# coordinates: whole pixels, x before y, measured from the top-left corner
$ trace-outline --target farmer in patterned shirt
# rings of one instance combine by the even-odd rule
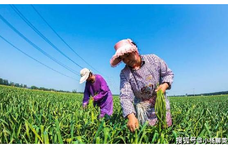
[[[117,66],[122,60],[126,65],[122,70],[120,74],[120,101],[124,117],[129,119],[127,125],[132,132],[139,127],[139,121],[142,125],[147,121],[152,126],[156,124],[157,118],[155,112],[156,95],[156,91],[161,89],[164,94],[167,89],[170,89],[172,84],[174,75],[172,71],[168,67],[166,63],[160,58],[154,54],[142,55],[139,54],[137,46],[131,39],[125,39],[116,43],[114,47],[116,51],[115,55],[111,58],[110,63],[112,67]],[[165,94],[166,102],[166,110],[167,108],[166,117],[167,125],[171,127],[172,123],[170,109],[170,104]],[[157,88],[157,83],[159,85]]]
[[[99,118],[103,118],[106,115],[111,116],[113,112],[113,99],[112,94],[106,82],[102,76],[97,74],[93,74],[89,69],[85,68],[83,68],[80,72],[81,77],[80,82],[80,84],[86,81],[86,83],[84,93],[83,103],[83,107],[86,107],[89,101],[90,96],[92,96],[94,103],[94,105],[98,105],[100,108],[100,113]]]

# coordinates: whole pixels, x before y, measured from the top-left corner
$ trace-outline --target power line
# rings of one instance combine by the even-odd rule
[[[65,54],[59,49],[50,41],[37,29],[35,29],[37,28],[33,26],[25,17],[14,5],[10,5],[17,14],[31,27],[34,31],[48,43],[61,54],[76,65],[81,68],[84,68],[81,66]]]
[[[80,55],[76,53],[74,49],[67,43],[66,42],[52,27],[51,26],[38,11],[32,4],[31,6],[37,13],[42,19],[52,30],[65,44],[67,47],[71,49],[71,51],[72,51],[82,60],[93,69],[99,73],[101,73],[97,70],[87,62],[85,62],[87,61],[83,59]]]
[[[0,36],[3,40],[9,44],[22,53],[35,61],[48,68],[62,75],[75,80],[80,81],[76,79],[66,75],[54,69],[39,61],[26,53],[20,49],[16,47],[16,46],[11,43],[6,39],[0,35]]]
[[[13,30],[20,36],[30,44],[36,49],[45,55],[49,58],[51,59],[63,67],[75,74],[79,76],[80,76],[80,75],[70,68],[60,62],[54,58],[52,57],[36,45],[28,39],[23,35],[15,28],[1,15],[0,14],[0,19],[2,20]]]
[[[73,48],[58,34],[44,18],[32,4],[31,6],[37,13],[41,18],[51,29],[62,41],[67,47],[70,47],[68,48],[72,50],[70,51],[72,51],[82,60],[94,70],[97,72],[103,74],[97,70],[85,60],[78,54],[77,54]],[[110,77],[105,75],[110,81],[111,83],[111,78]],[[112,83],[111,84],[112,86]]]

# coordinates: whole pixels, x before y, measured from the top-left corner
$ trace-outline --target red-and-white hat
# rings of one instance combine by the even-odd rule
[[[131,42],[134,42],[130,39],[124,39],[116,43],[114,47],[116,51],[115,55],[111,58],[110,63],[112,67],[114,67],[118,65],[121,61],[121,59],[119,57],[127,53],[130,53],[135,51],[138,52],[138,50],[136,46]]]

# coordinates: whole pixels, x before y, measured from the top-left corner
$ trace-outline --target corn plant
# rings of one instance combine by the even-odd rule
[[[159,91],[156,103],[156,113],[158,117],[158,121],[157,126],[149,126],[148,123],[141,125],[137,131],[132,134],[127,127],[127,121],[122,115],[122,111],[119,100],[119,96],[113,96],[114,101],[113,114],[109,119],[97,119],[99,112],[99,107],[93,106],[93,102],[91,99],[87,108],[83,110],[82,103],[83,94],[68,93],[50,92],[33,90],[4,86],[0,86],[0,144],[57,144],[61,143],[68,144],[106,143],[110,144],[125,143],[145,144],[154,143],[176,143],[176,137],[215,138],[227,138],[228,132],[228,95],[210,96],[175,97],[170,97],[170,102],[172,119],[173,125],[167,128],[166,129],[165,107],[163,95]]]

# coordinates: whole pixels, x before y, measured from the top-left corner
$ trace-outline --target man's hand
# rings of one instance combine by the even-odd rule
[[[135,117],[134,113],[132,113],[127,116],[129,120],[128,121],[127,126],[131,132],[134,132],[136,128],[137,130],[139,127],[138,119]]]
[[[159,85],[157,89],[155,90],[157,93],[158,90],[162,90],[162,91],[164,94],[167,88],[168,90],[169,86],[167,83],[162,83],[164,84]]]

